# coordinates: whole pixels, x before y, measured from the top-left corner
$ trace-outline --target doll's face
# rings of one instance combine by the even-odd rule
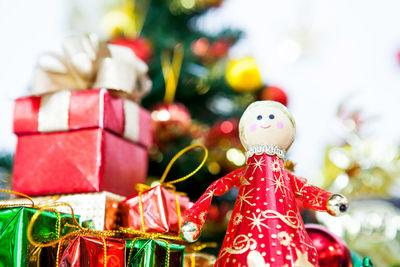
[[[289,117],[277,103],[269,101],[260,101],[248,108],[242,116],[240,124],[240,138],[243,145],[246,149],[251,145],[266,144],[271,144],[276,145],[286,150],[290,147],[294,139],[295,132],[295,128]]]

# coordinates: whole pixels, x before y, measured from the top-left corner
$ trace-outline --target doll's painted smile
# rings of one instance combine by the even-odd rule
[[[271,125],[269,125],[265,127],[263,126],[259,126],[262,128],[267,129],[271,127]]]

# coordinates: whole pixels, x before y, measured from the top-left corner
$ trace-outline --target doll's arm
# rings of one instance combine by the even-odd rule
[[[190,209],[186,211],[184,215],[185,221],[181,228],[181,234],[184,239],[190,242],[194,242],[198,237],[200,233],[200,230],[205,222],[206,216],[209,210],[213,196],[220,196],[224,194],[228,191],[234,186],[239,186],[245,171],[245,167],[244,167],[230,173],[227,175],[217,180],[210,185],[205,192]]]
[[[348,207],[348,203],[347,199],[343,196],[339,194],[335,194],[331,193],[312,185],[307,184],[307,180],[304,178],[298,177],[291,173],[287,172],[292,184],[297,198],[301,199],[305,208],[314,210],[319,211],[325,211],[334,216],[339,216],[346,212]]]

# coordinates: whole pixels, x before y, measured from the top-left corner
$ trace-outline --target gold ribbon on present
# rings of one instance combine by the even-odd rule
[[[180,72],[182,64],[184,54],[184,50],[181,44],[177,44],[174,49],[172,57],[168,51],[163,51],[161,55],[161,65],[164,78],[165,82],[165,91],[164,102],[169,103],[173,102],[175,96],[176,90],[178,84]]]
[[[170,247],[168,241],[175,241],[184,242],[184,240],[179,236],[173,236],[160,233],[148,233],[141,231],[136,230],[129,228],[124,228],[122,227],[117,231],[124,234],[134,235],[135,236],[132,241],[132,246],[129,253],[128,257],[127,264],[129,264],[132,258],[133,246],[135,240],[141,238],[146,239],[150,239],[164,242],[166,245],[167,249],[165,262],[165,266],[167,267],[169,266],[170,256]]]
[[[75,218],[73,208],[69,204],[65,203],[56,203],[47,206],[43,206],[39,208],[37,212],[33,215],[28,225],[27,232],[27,236],[30,243],[36,247],[41,248],[53,246],[58,245],[56,261],[56,266],[59,267],[60,254],[63,242],[65,240],[70,237],[79,235],[86,236],[101,238],[103,242],[103,259],[104,267],[107,267],[107,248],[106,237],[114,236],[118,233],[122,233],[122,232],[107,230],[101,231],[88,228],[84,228],[80,226],[78,222]],[[51,211],[55,212],[59,215],[58,211],[53,208],[59,206],[67,206],[71,210],[71,214],[74,224],[75,225],[65,224],[70,227],[75,227],[79,229],[68,233],[61,237],[61,229],[59,226],[59,222],[56,227],[57,239],[50,241],[46,243],[41,243],[35,240],[32,235],[33,228],[36,221],[40,215],[44,211]]]
[[[20,206],[29,207],[33,208],[36,207],[34,202],[32,198],[29,196],[25,194],[11,190],[4,189],[0,189],[0,192],[12,194],[20,196],[27,199],[31,203],[10,203],[0,204],[0,209],[3,208],[7,208]]]
[[[64,90],[82,90],[94,88],[104,88],[112,90],[138,102],[151,90],[151,81],[147,75],[148,68],[147,64],[138,58],[131,49],[122,46],[107,44],[100,44],[95,34],[88,34],[83,36],[73,36],[66,39],[63,44],[63,55],[59,55],[52,53],[46,53],[40,56],[36,67],[35,68],[32,89],[32,94],[43,94],[56,92]]]
[[[177,195],[185,195],[185,193],[177,192],[174,184],[185,180],[189,178],[199,171],[199,170],[205,163],[207,159],[208,155],[208,151],[206,147],[200,144],[191,145],[186,147],[181,150],[171,159],[166,168],[160,180],[159,186],[161,186],[171,191],[175,196],[176,206],[178,218],[178,224],[180,229],[182,223],[181,218],[181,214],[179,200]],[[195,148],[199,148],[203,149],[204,153],[203,159],[196,169],[186,175],[182,177],[169,182],[164,182],[170,170],[175,162],[181,155],[190,150]],[[136,184],[134,189],[138,191],[139,203],[139,209],[141,218],[142,226],[142,230],[145,234],[146,231],[144,219],[144,215],[142,197],[141,198],[142,193],[146,191],[151,189],[151,187],[145,184]]]
[[[61,206],[68,206],[71,210],[71,215],[73,220],[75,224],[79,226],[79,224],[75,218],[74,213],[72,208],[69,204],[65,203],[56,203],[56,202],[49,204],[40,204],[36,205],[31,197],[25,194],[12,190],[0,189],[0,192],[12,194],[20,196],[29,200],[30,203],[10,203],[0,204],[0,208],[21,207],[26,207],[33,208],[41,210],[46,210],[51,211],[57,214],[57,222],[55,227],[55,231],[57,238],[60,238],[61,232],[61,216],[59,211],[54,208]],[[29,250],[29,258],[30,262],[36,262],[37,266],[40,267],[40,255],[43,247],[31,242],[34,247]],[[57,267],[58,265],[59,254],[61,250],[61,243],[58,243],[56,263],[57,261]],[[33,224],[31,228],[29,223],[28,228],[28,232],[32,230]],[[30,242],[30,235],[28,235],[28,239]],[[36,212],[33,217],[37,214]]]
[[[107,248],[106,237],[116,236],[118,234],[126,234],[135,235],[135,239],[140,238],[150,239],[157,240],[167,243],[167,251],[166,262],[165,266],[169,266],[169,256],[170,252],[169,245],[168,241],[178,241],[183,242],[182,238],[178,236],[167,235],[159,233],[147,233],[127,228],[121,228],[118,230],[96,230],[88,228],[82,228],[76,220],[74,216],[74,212],[72,207],[65,203],[57,203],[56,205],[52,205],[53,208],[49,207],[43,207],[38,210],[32,217],[28,225],[27,232],[28,239],[30,243],[36,247],[40,248],[53,246],[58,245],[57,255],[56,260],[56,266],[59,266],[60,254],[63,241],[70,237],[79,235],[83,236],[87,236],[100,238],[103,242],[103,259],[104,267],[107,267]],[[60,237],[61,231],[59,225],[56,228],[57,235],[57,239],[50,241],[46,243],[40,243],[33,239],[32,233],[33,227],[36,221],[40,215],[42,211],[54,211],[53,207],[64,205],[69,207],[71,211],[71,215],[74,220],[74,225],[65,224],[70,227],[76,227],[78,230],[73,231],[64,235],[65,236]],[[128,257],[128,262],[130,260]],[[131,251],[130,254],[131,257]]]

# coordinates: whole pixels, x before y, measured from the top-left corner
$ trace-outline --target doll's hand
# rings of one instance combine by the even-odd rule
[[[342,195],[338,194],[334,194],[330,196],[327,202],[326,207],[328,213],[333,216],[340,216],[344,214],[347,210],[349,206],[347,198]]]
[[[199,238],[200,234],[200,230],[198,226],[192,222],[188,221],[187,221],[180,227],[181,232],[180,234],[182,238],[186,241],[191,243],[196,241]]]

